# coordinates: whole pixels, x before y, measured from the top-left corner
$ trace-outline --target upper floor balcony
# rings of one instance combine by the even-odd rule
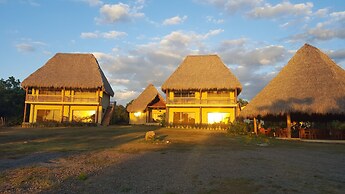
[[[182,105],[236,105],[237,102],[236,99],[227,97],[207,98],[208,99],[198,99],[194,97],[176,97],[173,99],[167,99],[167,104]]]
[[[100,100],[101,102],[100,96],[99,98],[95,96],[96,97],[84,96],[72,96],[52,95],[36,95],[28,94],[26,97],[26,102],[31,103],[56,103],[63,104],[63,103],[67,104],[71,104],[75,103],[80,104],[99,104]]]

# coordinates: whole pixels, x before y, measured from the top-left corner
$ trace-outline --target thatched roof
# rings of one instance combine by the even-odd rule
[[[260,92],[254,97],[241,113],[240,116],[247,117],[255,117],[259,115],[263,116],[270,115],[282,115],[288,113],[317,114],[345,114],[345,70],[334,63],[328,56],[318,49],[310,45],[306,44],[302,48],[301,47],[276,77]]]
[[[97,88],[101,88],[107,93],[113,97],[114,93],[111,87],[99,65],[97,60],[93,54],[83,54],[57,53],[43,66],[37,70],[25,79],[22,83],[22,87],[37,87],[70,88],[93,89]]]
[[[228,67],[226,67],[218,55],[189,55],[184,60],[171,76],[166,80],[162,86],[162,91],[171,90],[210,90],[233,89],[237,89],[239,95],[242,89],[241,84],[234,74],[232,74]]]
[[[164,99],[159,93],[155,87],[151,84],[149,84],[145,90],[129,105],[128,104],[127,111],[130,112],[143,112],[147,107],[151,105],[154,107],[160,106],[161,107],[165,107],[165,103]]]

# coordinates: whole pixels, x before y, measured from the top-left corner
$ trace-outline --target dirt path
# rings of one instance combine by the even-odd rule
[[[345,145],[317,144],[294,142],[271,141],[265,148],[238,138],[228,137],[223,134],[204,132],[185,132],[181,130],[175,131],[164,129],[157,131],[159,135],[164,136],[163,141],[149,143],[138,140],[100,151],[89,152],[51,160],[50,163],[41,163],[33,166],[11,170],[7,176],[13,180],[21,176],[28,177],[17,185],[13,184],[15,181],[0,188],[0,193],[32,192],[53,193],[342,193],[345,189]],[[172,142],[166,145],[166,140]]]

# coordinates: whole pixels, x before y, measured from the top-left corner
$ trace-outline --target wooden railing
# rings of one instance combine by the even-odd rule
[[[26,98],[26,101],[33,102],[77,102],[81,103],[83,102],[88,103],[92,102],[97,103],[99,102],[97,97],[90,97],[72,96],[66,96],[62,97],[61,95],[33,95],[29,94]]]
[[[169,104],[236,104],[236,100],[235,99],[227,98],[228,97],[222,98],[215,98],[201,99],[197,99],[193,97],[176,97],[173,99],[168,99],[167,102]]]

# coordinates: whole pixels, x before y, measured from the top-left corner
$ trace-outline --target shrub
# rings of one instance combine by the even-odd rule
[[[247,123],[240,121],[236,121],[230,124],[228,129],[228,133],[234,135],[243,135],[248,134],[249,125]]]

